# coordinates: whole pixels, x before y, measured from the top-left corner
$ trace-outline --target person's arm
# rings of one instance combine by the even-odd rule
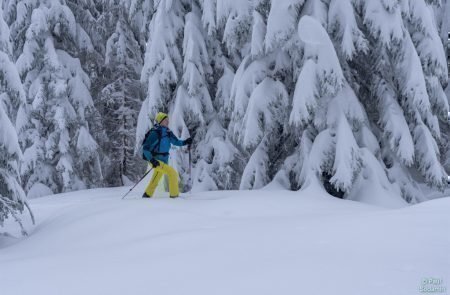
[[[143,145],[143,153],[146,159],[150,162],[153,157],[153,156],[151,152],[155,147],[158,142],[157,137],[157,135],[155,131],[149,131],[151,132],[147,138]]]
[[[175,145],[176,146],[184,146],[186,144],[184,140],[181,140],[176,137],[171,130],[170,132],[169,130],[168,135],[168,136],[170,140],[171,144]]]

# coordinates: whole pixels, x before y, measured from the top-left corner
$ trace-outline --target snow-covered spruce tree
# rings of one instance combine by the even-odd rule
[[[105,48],[107,40],[109,36],[105,35],[104,25],[104,20],[101,9],[103,7],[101,2],[96,0],[85,0],[81,1],[75,0],[66,0],[67,5],[72,11],[77,22],[77,33],[79,37],[80,49],[77,54],[83,69],[88,75],[91,82],[89,90],[94,103],[95,108],[89,108],[86,114],[86,119],[89,124],[89,129],[92,136],[99,146],[99,153],[102,170],[107,172],[111,162],[109,156],[106,152],[109,141],[103,125],[102,116],[98,110],[101,109],[100,94],[104,87],[111,81],[110,77],[106,75],[107,71],[105,68]],[[114,25],[107,31],[111,34],[114,29]],[[105,183],[109,183],[107,176],[104,176]],[[109,13],[111,9],[106,9]]]
[[[231,111],[231,119],[228,128],[230,138],[242,153],[247,164],[244,168],[240,184],[241,189],[259,188],[267,184],[274,176],[285,157],[291,143],[290,129],[284,128],[288,118],[288,107],[291,102],[287,88],[292,88],[292,77],[293,69],[290,57],[286,49],[295,31],[298,14],[301,2],[297,1],[289,1],[271,9],[270,1],[256,1],[251,11],[239,12],[250,14],[251,31],[245,47],[244,57],[235,74],[231,92],[231,98],[228,102],[227,110]],[[245,29],[245,25],[242,25],[241,31]],[[279,18],[283,13],[283,20]]]
[[[21,81],[15,65],[11,60],[12,54],[12,47],[9,28],[3,18],[3,11],[0,5],[0,228],[6,220],[11,214],[22,228],[22,232],[25,233],[20,219],[17,214],[23,211],[25,206],[25,194],[20,185],[19,168],[19,162],[22,156],[15,127],[11,121],[16,119],[19,106],[23,105],[25,99],[25,95]]]
[[[214,110],[211,120],[208,124],[206,135],[203,140],[197,136],[198,143],[197,148],[198,152],[194,162],[195,169],[194,190],[206,189],[208,184],[217,189],[238,189],[242,172],[245,166],[245,159],[238,147],[228,135],[228,130],[231,120],[231,100],[232,87],[235,76],[235,72],[242,60],[242,52],[248,52],[248,40],[250,32],[250,5],[244,1],[238,2],[208,1],[199,1],[201,6],[204,37],[209,55],[210,64],[212,69],[212,74],[207,77]],[[234,38],[233,34],[237,34],[241,36]],[[200,181],[204,178],[212,181]],[[244,45],[239,48],[238,44]],[[235,48],[232,43],[237,44]]]
[[[81,27],[77,25],[73,15],[69,8],[61,1],[43,1],[33,9],[22,52],[16,63],[23,80],[27,95],[28,105],[22,116],[27,118],[30,123],[21,133],[19,138],[25,150],[22,168],[24,187],[27,191],[33,191],[33,186],[38,186],[52,192],[59,192],[85,188],[99,185],[102,180],[102,176],[100,164],[98,157],[98,146],[89,131],[89,127],[85,117],[86,112],[94,106],[89,91],[90,82],[89,78],[83,70],[78,59],[69,53],[76,53],[83,45],[78,44]],[[86,32],[81,35],[86,37]]]
[[[438,161],[439,157],[436,142],[439,136],[438,109],[446,111],[448,107],[441,93],[446,71],[442,65],[442,47],[432,20],[431,7],[422,1],[408,1],[387,3],[378,1],[330,1],[329,6],[313,5],[313,1],[307,1],[301,11],[301,15],[313,15],[317,25],[311,26],[313,20],[303,21],[303,25],[310,23],[306,30],[299,24],[300,46],[304,51],[300,61],[301,69],[294,94],[290,123],[306,130],[302,134],[298,152],[287,158],[285,164],[287,171],[283,176],[292,175],[301,183],[314,176],[336,193],[340,191],[350,198],[358,198],[363,195],[361,188],[372,185],[379,197],[385,195],[393,196],[400,191],[407,201],[419,201],[421,194],[417,183],[426,182],[435,186],[442,186],[445,174]],[[329,38],[319,29],[318,22],[327,28]],[[424,12],[419,21],[418,9]],[[425,28],[417,24],[428,22]],[[438,107],[433,108],[433,100]],[[320,54],[327,49],[328,53]],[[423,59],[418,58],[423,53]]]
[[[365,118],[365,113],[355,94],[345,79],[333,45],[326,31],[316,19],[309,16],[303,16],[299,24],[299,35],[303,50],[303,65],[295,87],[292,111],[290,115],[290,123],[296,127],[306,126],[306,130],[303,132],[300,147],[308,149],[299,152],[310,154],[302,157],[302,167],[300,183],[307,183],[319,178],[326,186],[329,182],[339,191],[347,192],[351,189],[355,179],[361,170],[363,162],[363,152],[357,142],[354,130],[367,131],[364,124]],[[366,152],[364,156],[369,157]]]
[[[450,15],[450,2],[447,0],[442,0],[440,5],[434,5],[434,13],[437,19],[436,23],[439,30],[439,34],[443,44],[444,44],[444,48],[445,56],[447,61],[447,65],[449,65],[449,61],[448,57],[449,53],[450,45],[448,41],[448,34],[450,31],[450,20],[447,15]],[[447,120],[440,118],[440,127],[441,135],[440,145],[441,157],[441,162],[444,168],[448,175],[450,175],[450,114],[449,112]],[[450,89],[449,84],[444,84],[447,100],[450,105]],[[448,183],[450,183],[450,176],[448,176]]]
[[[110,185],[118,185],[128,181],[123,181],[128,178],[134,181],[138,180],[146,166],[140,157],[134,154],[136,127],[137,119],[141,102],[139,78],[143,63],[139,46],[128,23],[124,8],[119,9],[119,18],[116,27],[116,29],[107,42],[105,60],[105,66],[113,81],[104,88],[99,99],[102,103],[101,112],[103,115],[103,125],[108,135],[109,141],[106,146],[107,152],[110,155],[111,163],[105,176]]]
[[[101,1],[85,0],[81,6],[79,1],[68,0],[68,5],[74,13],[75,17],[82,27],[93,41],[94,50],[82,51],[79,57],[85,72],[89,74],[92,87],[90,88],[95,107],[94,112],[88,114],[87,118],[90,126],[91,133],[99,145],[102,166],[105,173],[104,177],[106,185],[119,185],[123,183],[122,174],[116,164],[120,162],[110,143],[116,141],[110,124],[117,118],[118,112],[104,103],[107,94],[104,90],[113,86],[116,88],[115,93],[119,93],[124,86],[124,91],[133,96],[140,103],[141,94],[139,84],[126,82],[123,86],[117,84],[118,74],[116,70],[117,62],[106,62],[107,54],[115,54],[114,50],[108,53],[107,45],[109,40],[116,35],[117,23],[120,22],[126,30],[127,37],[131,42],[135,63],[141,67],[145,43],[143,34],[148,28],[147,22],[153,11],[153,2],[149,0],[109,0]],[[132,128],[128,128],[128,132],[135,134],[135,124]],[[137,165],[134,174],[139,174],[139,165]],[[135,176],[129,175],[132,180],[137,180]],[[130,81],[136,80],[136,77],[131,77]],[[136,47],[136,41],[140,44]]]
[[[199,3],[191,2],[190,12],[186,14],[183,41],[183,69],[182,82],[179,86],[171,114],[173,130],[182,137],[194,136],[194,143],[192,147],[192,182],[188,183],[188,157],[185,150],[178,150],[175,157],[175,164],[180,172],[185,190],[191,189],[195,191],[236,188],[237,178],[236,172],[233,168],[239,160],[238,152],[227,139],[223,121],[218,118],[218,111],[214,107],[210,91],[216,87],[214,83],[221,76],[216,73],[223,73],[227,75],[225,71],[226,62],[222,55],[220,44],[217,39],[214,24],[210,23],[208,31],[204,29],[201,19],[202,15]],[[212,19],[204,13],[203,19]],[[221,87],[231,87],[231,79],[230,83]],[[221,103],[216,103],[215,107],[220,107]],[[227,83],[223,78],[222,82]]]
[[[361,28],[372,50],[358,55],[348,64],[361,75],[354,75],[359,97],[369,113],[372,129],[380,143],[381,153],[377,159],[384,165],[390,180],[399,187],[404,198],[411,202],[422,201],[423,195],[418,184],[425,182],[435,187],[443,187],[446,175],[439,161],[440,157],[437,144],[440,139],[439,117],[443,118],[448,109],[448,104],[441,86],[447,81],[447,70],[443,48],[438,33],[431,6],[422,0],[386,3],[375,1],[360,1],[356,3],[355,9],[359,18]]]
[[[212,75],[212,70],[209,64],[210,61],[200,17],[200,8],[193,2],[190,10],[185,16],[185,20],[183,36],[183,73],[181,77],[181,83],[179,84],[171,113],[171,126],[176,135],[185,138],[192,136],[197,135],[197,138],[204,138],[207,130],[206,127],[212,116],[213,108],[211,99],[208,87],[207,78]],[[189,184],[187,183],[188,177],[184,177],[188,172],[188,157],[185,151],[179,150],[174,158],[174,165],[182,176],[183,186],[187,187]],[[214,181],[200,177],[195,176],[195,180],[201,182],[206,189],[214,189]],[[204,142],[200,145],[204,148]]]
[[[152,125],[152,120],[158,111],[163,111],[168,112],[171,104],[175,96],[177,85],[181,76],[182,68],[182,50],[181,46],[182,42],[184,23],[185,8],[182,1],[161,0],[155,3],[155,12],[150,23],[146,50],[144,64],[141,75],[141,82],[147,93],[139,114],[136,136],[136,148],[139,149],[145,135]]]
[[[309,0],[301,11],[302,16],[298,28],[299,41],[298,46],[303,50],[297,63],[301,65],[293,95],[292,109],[289,122],[294,129],[301,130],[300,142],[294,153],[286,159],[285,166],[279,173],[279,177],[290,176],[294,186],[305,185],[318,180],[331,193],[341,196],[345,193],[348,197],[355,198],[360,196],[361,190],[360,182],[371,184],[378,188],[377,193],[392,196],[396,189],[391,186],[375,156],[379,150],[377,140],[372,132],[366,112],[352,89],[352,70],[344,61],[353,59],[354,54],[367,51],[367,42],[358,27],[351,1],[331,1],[326,12],[326,6],[315,5]],[[321,16],[328,12],[328,33],[323,27],[325,18],[312,16]],[[360,180],[361,175],[366,180]]]

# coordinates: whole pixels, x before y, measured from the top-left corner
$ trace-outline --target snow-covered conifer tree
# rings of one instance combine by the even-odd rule
[[[185,6],[184,8],[182,1],[161,0],[155,3],[156,9],[149,26],[147,44],[143,70],[141,76],[141,82],[147,91],[147,94],[140,111],[139,116],[136,137],[136,143],[138,149],[145,135],[152,124],[151,118],[153,118],[158,111],[168,111],[170,104],[175,96],[176,87],[181,77],[182,67],[182,48],[181,48],[184,24]]]
[[[299,36],[304,48],[304,58],[303,67],[299,75],[294,94],[293,107],[290,117],[290,122],[295,126],[301,126],[306,123],[311,131],[303,136],[307,136],[316,133],[317,135],[313,142],[308,160],[304,169],[311,169],[310,176],[321,177],[325,175],[331,175],[330,181],[339,191],[349,191],[361,167],[361,153],[353,132],[352,128],[359,128],[365,117],[364,112],[353,91],[346,82],[333,45],[326,31],[318,21],[309,16],[303,16],[299,24]]]
[[[298,12],[298,1],[292,1],[284,4],[271,11],[269,1],[258,1],[253,10],[251,39],[248,40],[250,49],[240,65],[234,77],[229,108],[231,112],[231,122],[228,128],[232,140],[244,153],[248,161],[243,171],[240,188],[244,189],[259,188],[267,184],[274,175],[281,160],[284,156],[285,139],[288,135],[287,130],[283,128],[287,120],[287,115],[290,98],[285,84],[291,84],[289,76],[292,70],[287,53],[282,47],[290,41],[295,30],[295,24]],[[286,13],[286,17],[281,23],[277,20],[280,13]]]
[[[447,71],[442,43],[439,37],[431,5],[424,1],[382,2],[369,0],[356,2],[356,10],[360,12],[363,23],[360,27],[368,41],[368,46],[373,49],[366,53],[361,53],[349,65],[362,74],[357,76],[353,75],[360,99],[369,113],[371,128],[381,145],[381,154],[377,157],[387,173],[391,182],[399,187],[405,199],[409,201],[420,201],[423,195],[417,183],[425,182],[436,187],[442,187],[445,182],[446,175],[439,161],[440,156],[437,147],[440,135],[438,117],[447,112],[448,106],[442,88],[447,78]]]
[[[194,130],[196,137],[194,143],[192,191],[218,189],[238,189],[240,174],[244,167],[242,154],[229,139],[226,130],[230,122],[231,114],[228,110],[231,91],[235,71],[228,56],[228,51],[221,45],[225,32],[226,23],[215,18],[223,14],[223,12],[215,10],[216,1],[199,1],[200,12],[196,6],[192,5],[192,11],[189,15],[197,18],[195,29],[190,32],[186,30],[184,37],[185,44],[193,43],[196,33],[205,47],[200,55],[194,59],[198,61],[204,59],[203,64],[199,67],[204,76],[200,78],[202,86],[211,98],[211,106],[205,107],[204,122],[200,124],[199,130]],[[184,49],[184,60],[192,60],[192,52]],[[183,77],[192,77],[192,71],[185,67]],[[203,29],[200,23],[200,14],[203,24]],[[229,11],[235,16],[236,12]],[[207,58],[202,57],[207,54]]]
[[[138,179],[144,170],[145,164],[134,152],[135,142],[136,126],[140,105],[142,104],[141,99],[139,83],[139,77],[143,63],[138,42],[135,39],[130,27],[127,22],[126,14],[123,8],[119,10],[120,15],[117,22],[116,29],[107,42],[105,60],[105,66],[108,69],[113,81],[104,88],[101,94],[100,100],[102,103],[101,112],[103,116],[104,127],[110,140],[106,146],[111,159],[111,164],[106,172],[108,181],[112,184],[123,184],[126,177],[134,181]]]
[[[25,204],[25,194],[20,185],[19,162],[22,156],[22,152],[20,148],[16,131],[13,123],[16,117],[19,106],[23,105],[25,100],[25,95],[21,81],[15,65],[12,61],[12,47],[9,28],[3,18],[2,9],[0,5],[0,226],[2,226],[5,219],[11,215],[22,225],[17,213],[23,211]],[[23,226],[22,231],[24,232]]]
[[[204,37],[203,29],[200,17],[200,9],[194,2],[190,11],[185,16],[185,22],[183,36],[183,68],[182,81],[178,87],[171,115],[171,126],[176,135],[185,138],[198,134],[197,138],[204,138],[206,131],[206,127],[211,119],[213,108],[211,98],[209,92],[207,79],[212,75],[212,70],[209,64],[209,55]],[[188,159],[185,151],[182,150],[177,152],[175,160],[176,166],[182,176],[187,175]],[[183,185],[188,185],[187,181],[188,177],[182,177]],[[204,143],[200,143],[201,148]],[[201,180],[206,182],[206,178]],[[208,189],[216,188],[213,186]],[[194,144],[194,153],[196,150]]]
[[[28,106],[22,115],[28,118],[30,125],[21,132],[20,140],[25,150],[25,156],[22,171],[24,175],[24,186],[27,191],[31,190],[34,185],[44,186],[54,192],[68,191],[98,185],[102,180],[102,175],[98,159],[97,144],[90,134],[88,124],[85,117],[88,110],[94,107],[89,91],[90,83],[89,78],[84,72],[78,59],[72,56],[67,52],[76,52],[82,46],[76,42],[85,38],[86,33],[82,33],[83,38],[79,38],[81,27],[77,25],[73,14],[63,1],[54,0],[41,3],[32,11],[30,23],[27,29],[23,50],[16,63],[23,80],[27,95]]]

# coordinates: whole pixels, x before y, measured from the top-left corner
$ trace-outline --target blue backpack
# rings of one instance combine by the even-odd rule
[[[158,136],[157,138],[157,142],[154,146],[154,148],[151,152],[153,153],[156,149],[161,140],[162,134],[161,135],[161,130],[158,128],[153,127],[145,134],[144,139],[142,142],[139,152],[142,158],[143,159],[147,161],[148,161],[144,154],[144,145],[146,142],[152,131],[156,132]]]

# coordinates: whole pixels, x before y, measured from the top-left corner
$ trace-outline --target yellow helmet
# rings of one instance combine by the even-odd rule
[[[159,125],[164,119],[168,118],[168,115],[166,113],[160,112],[156,115],[155,120]]]

